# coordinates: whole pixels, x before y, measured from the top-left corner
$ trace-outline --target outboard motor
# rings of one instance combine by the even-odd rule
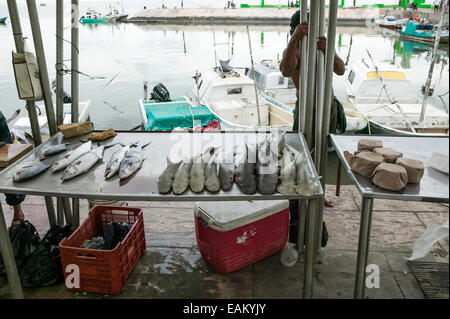
[[[153,89],[151,95],[152,99],[158,102],[169,102],[171,101],[170,96],[170,94],[168,90],[162,83],[158,83]]]

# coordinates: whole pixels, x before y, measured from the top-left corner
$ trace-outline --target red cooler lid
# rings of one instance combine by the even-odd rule
[[[208,223],[208,226],[216,230],[223,231],[227,231],[259,220],[279,212],[289,207],[289,202],[286,200],[267,200],[265,201],[232,201],[210,202],[202,202],[196,203],[195,210],[195,214]]]

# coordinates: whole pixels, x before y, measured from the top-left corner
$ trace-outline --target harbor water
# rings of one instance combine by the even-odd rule
[[[231,64],[236,67],[250,67],[250,57],[246,25],[200,25],[170,25],[115,23],[104,23],[91,25],[80,25],[80,80],[80,101],[91,100],[91,117],[96,129],[130,129],[140,124],[138,100],[143,97],[143,81],[148,80],[150,90],[159,82],[163,83],[174,97],[190,94],[194,84],[195,71],[204,72],[216,65],[215,56],[222,59],[231,58]],[[418,96],[422,96],[421,87],[425,84],[431,58],[432,47],[399,39],[399,34],[388,29],[352,27],[338,27],[336,44],[337,52],[348,65],[367,57],[367,48],[376,61],[386,61],[402,65],[412,82],[414,90]],[[25,102],[18,99],[11,61],[11,52],[15,49],[10,22],[0,26],[0,40],[2,44],[0,56],[0,109],[7,117],[20,107],[25,115]],[[289,39],[289,25],[284,26],[250,26],[253,55],[255,61],[280,58]],[[56,32],[55,5],[54,1],[47,1],[47,5],[38,7],[49,73],[51,82],[56,76]],[[448,111],[449,52],[446,45],[440,48],[431,86],[435,92],[428,102]],[[28,45],[33,48],[31,30],[25,1],[17,1],[24,35],[28,40]],[[66,68],[70,70],[70,7],[68,2],[65,9],[65,40],[64,55]],[[148,1],[132,1],[124,1],[125,8],[131,15],[141,10]],[[336,77],[334,83],[335,95],[345,101],[344,77]],[[81,7],[81,14],[91,5],[100,11],[105,12],[105,1],[93,1]],[[8,16],[6,1],[1,1],[0,6],[0,16]],[[65,89],[70,95],[70,75],[65,75]],[[217,45],[214,50],[214,37]]]

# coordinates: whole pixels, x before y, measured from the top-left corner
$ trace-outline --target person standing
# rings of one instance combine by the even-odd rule
[[[14,213],[12,223],[9,229],[10,229],[16,225],[20,224],[24,219],[24,214],[21,205],[27,196],[23,195],[5,194],[6,198],[6,203],[13,208]],[[0,142],[4,142],[7,144],[13,144],[13,139],[7,124],[6,119],[0,110]]]
[[[434,12],[439,12],[439,9],[441,1],[439,0],[434,0]]]

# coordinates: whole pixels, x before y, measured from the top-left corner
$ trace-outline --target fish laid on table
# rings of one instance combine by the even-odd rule
[[[115,174],[119,172],[120,166],[125,157],[126,153],[130,150],[132,146],[137,146],[137,143],[133,144],[131,144],[123,146],[112,155],[106,166],[104,175],[106,179],[112,178]]]
[[[235,172],[234,157],[234,151],[230,151],[229,153],[226,153],[222,151],[221,153],[222,157],[218,157],[219,165],[219,172],[220,186],[223,191],[225,191],[230,190],[233,185]]]
[[[82,155],[90,151],[91,151],[92,143],[91,141],[84,143],[70,151],[67,154],[52,165],[51,170],[53,173],[56,172],[63,170]]]
[[[42,150],[39,155],[41,158],[45,158],[50,156],[55,155],[67,150],[67,148],[70,144],[68,143],[64,143],[66,144],[62,144],[52,145],[47,147]]]
[[[296,168],[295,164],[296,160],[295,155],[292,151],[290,151],[288,147],[285,147],[282,152],[281,168],[280,173],[280,178],[281,182],[277,189],[279,193],[286,195],[291,195],[296,194],[295,189],[297,175],[296,174]]]
[[[278,157],[282,157],[282,152],[286,144],[285,141],[285,137],[286,131],[277,131],[273,132],[271,137],[270,140],[270,148]]]
[[[209,161],[206,166],[205,173],[205,188],[209,191],[215,193],[219,191],[220,189],[220,181],[218,173],[218,166],[216,158],[218,153],[215,153],[209,160]]]
[[[66,168],[62,177],[61,176],[61,180],[65,181],[73,178],[82,174],[86,172],[94,166],[99,160],[103,158],[103,153],[105,148],[104,146],[100,146],[82,155],[72,163]]]
[[[258,149],[256,170],[258,175],[258,191],[263,195],[271,195],[276,191],[278,182],[278,158],[277,154],[272,151],[270,147],[270,142],[267,140],[260,144]]]
[[[151,142],[145,145],[141,146],[132,147],[127,151],[123,160],[120,165],[119,172],[119,177],[121,180],[125,179],[129,177],[139,170],[142,166],[144,159],[143,148],[151,144]]]
[[[246,143],[237,153],[235,160],[236,162],[236,169],[235,173],[236,177],[236,182],[242,192],[249,195],[256,193],[257,189],[256,162],[256,156],[253,156],[255,151],[250,149]]]
[[[296,158],[295,162],[296,172],[296,184],[294,188],[297,193],[305,196],[309,196],[319,193],[320,189],[317,182],[321,179],[317,177],[314,179],[312,176],[312,174],[307,162],[307,158],[304,153],[300,153],[291,147],[287,146],[288,149],[293,153]]]
[[[13,172],[12,176],[14,181],[18,182],[22,181],[27,180],[38,175],[48,169],[50,166],[44,163],[40,160],[38,159],[34,159],[34,160],[21,163],[15,166]]]
[[[189,184],[192,191],[197,193],[202,192],[205,186],[205,173],[206,165],[211,157],[211,153],[215,150],[212,148],[208,148],[204,153],[200,154],[194,158],[191,168],[190,173],[190,177]]]
[[[184,193],[187,189],[189,185],[190,181],[189,182],[191,168],[192,166],[192,159],[190,159],[182,161],[175,174],[172,186],[173,192],[178,195]]]
[[[164,194],[169,193],[172,187],[172,185],[174,181],[175,174],[180,166],[182,162],[181,161],[177,163],[172,163],[167,157],[167,167],[164,171],[160,176],[158,182],[158,189],[160,193]]]

